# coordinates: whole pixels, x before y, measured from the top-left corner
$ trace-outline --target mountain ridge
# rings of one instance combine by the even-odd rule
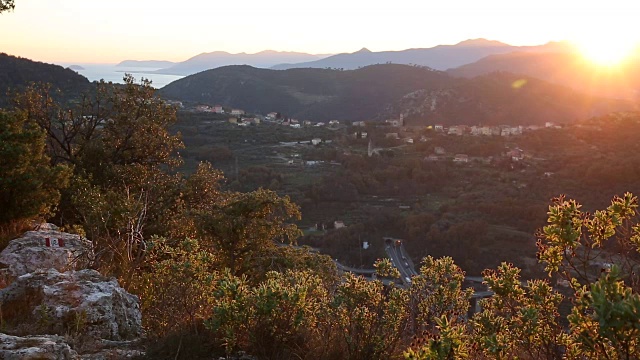
[[[180,79],[159,90],[159,94],[166,98],[196,103],[214,104],[243,109],[248,112],[265,114],[274,111],[299,119],[316,121],[339,120],[383,120],[405,114],[405,118],[417,125],[437,122],[449,125],[482,123],[493,124],[513,124],[544,125],[546,121],[568,122],[612,111],[636,109],[631,103],[602,99],[582,94],[568,88],[537,79],[531,79],[508,73],[493,73],[479,80],[452,77],[444,72],[422,67],[394,64],[379,64],[352,70],[298,68],[283,70],[260,69],[247,66],[230,66],[209,70]],[[424,110],[434,98],[441,104],[432,112]],[[513,84],[524,84],[521,88]]]
[[[203,71],[223,66],[236,65],[249,65],[257,67],[267,68],[276,64],[283,62],[295,62],[317,60],[328,55],[318,54],[309,54],[300,52],[268,50],[265,50],[252,54],[244,52],[238,53],[231,53],[224,51],[205,52],[194,56],[184,61],[176,63],[169,67],[155,71],[160,74],[185,75],[191,75]]]
[[[564,49],[569,50],[568,44],[560,42],[551,42],[543,45],[529,46],[514,46],[494,40],[489,40],[482,38],[464,40],[454,45],[439,45],[428,48],[413,48],[404,50],[372,52],[365,48],[356,52],[336,54],[319,60],[301,63],[285,63],[272,66],[271,69],[282,70],[293,68],[332,68],[350,70],[369,65],[389,63],[424,66],[443,71],[449,69],[472,63],[490,55],[526,50],[538,52]]]

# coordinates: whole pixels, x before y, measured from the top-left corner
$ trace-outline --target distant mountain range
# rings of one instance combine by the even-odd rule
[[[316,55],[296,52],[281,52],[268,50],[253,54],[242,53],[234,54],[222,51],[218,51],[200,54],[182,62],[175,63],[160,61],[143,61],[127,60],[122,62],[117,66],[138,67],[162,67],[154,73],[186,76],[207,70],[230,65],[247,65],[259,68],[270,68],[276,70],[284,70],[294,68],[324,68],[351,70],[370,65],[389,63],[424,66],[438,70],[446,70],[472,63],[490,55],[503,54],[521,51],[537,53],[542,52],[551,52],[562,53],[575,51],[567,42],[552,42],[544,45],[534,46],[513,46],[497,41],[482,39],[471,39],[452,45],[440,45],[429,48],[417,48],[398,51],[389,51],[373,52],[365,48],[355,52],[332,55],[320,54]]]
[[[175,62],[159,60],[125,60],[115,65],[118,67],[135,67],[158,68],[165,68],[170,67],[176,64]]]
[[[494,73],[475,79],[454,78],[446,73],[423,67],[392,64],[366,66],[356,70],[315,69],[311,68],[282,70],[259,69],[247,66],[231,66],[205,71],[173,82],[159,90],[160,95],[172,99],[209,104],[219,104],[257,113],[276,111],[295,118],[321,121],[333,119],[344,120],[381,120],[406,115],[408,123],[421,124],[437,123],[450,124],[543,124],[548,121],[568,122],[613,111],[635,109],[636,105],[627,101],[608,100],[582,94],[568,88],[543,81],[505,73]]]
[[[449,75],[470,78],[498,71],[505,71],[537,78],[569,87],[592,95],[615,98],[631,99],[636,101],[640,99],[640,54],[636,54],[628,61],[612,69],[599,68],[576,52],[526,52],[522,51],[488,56],[478,61],[448,70]]]
[[[640,81],[639,61],[630,61],[617,70],[599,71],[561,43],[528,48],[530,50],[491,55],[469,64],[443,72],[424,66],[392,64],[371,65],[353,70],[298,68],[283,70],[262,69],[245,65],[225,66],[184,77],[159,90],[160,96],[194,103],[219,104],[257,113],[276,111],[300,119],[321,120],[382,120],[403,114],[409,124],[542,124],[547,121],[569,122],[613,111],[638,109],[638,92]],[[90,81],[70,69],[0,53],[0,107],[9,105],[8,91],[19,91],[31,82],[48,82],[62,91],[67,99],[75,97],[90,88]],[[480,40],[463,43],[465,49],[503,48],[504,44]],[[608,100],[596,95],[623,97],[630,100]],[[275,53],[276,58],[286,54]],[[274,55],[273,51],[263,55]]]
[[[306,62],[320,59],[328,55],[317,55],[295,52],[283,52],[267,50],[258,53],[252,54],[243,53],[233,54],[227,52],[221,51],[200,54],[185,61],[174,64],[166,68],[157,71],[156,73],[178,75],[188,75],[197,73],[202,71],[230,65],[248,65],[261,68],[268,68],[277,64],[285,62]]]
[[[446,70],[474,62],[490,55],[507,53],[524,50],[533,52],[564,51],[570,51],[571,47],[566,43],[550,43],[538,46],[513,46],[501,42],[482,39],[473,39],[464,41],[454,45],[441,45],[430,48],[420,48],[395,51],[372,52],[365,48],[353,53],[346,53],[334,55],[315,61],[299,63],[280,64],[272,67],[272,69],[281,70],[293,68],[333,68],[349,70],[374,64],[390,63],[425,66],[439,70]]]
[[[9,55],[4,53],[0,53],[0,107],[9,105],[11,96],[10,92],[19,91],[23,89],[32,82],[40,82],[51,83],[54,88],[60,89],[66,98],[76,96],[89,88],[90,83],[88,79],[72,70],[61,66],[34,61],[24,58]]]

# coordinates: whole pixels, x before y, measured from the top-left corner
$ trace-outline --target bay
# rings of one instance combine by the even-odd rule
[[[160,68],[137,67],[122,67],[115,64],[107,64],[65,63],[59,65],[66,67],[79,64],[83,69],[77,70],[73,70],[86,77],[91,81],[98,81],[102,79],[108,82],[119,83],[124,83],[123,78],[127,72],[133,75],[137,82],[142,78],[148,79],[152,81],[152,86],[156,88],[160,88],[176,80],[183,78],[185,76],[177,75],[158,74],[153,72]]]

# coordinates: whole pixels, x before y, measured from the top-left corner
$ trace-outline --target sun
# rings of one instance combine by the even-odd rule
[[[575,42],[579,50],[586,59],[601,66],[612,67],[619,65],[629,59],[634,52],[638,49],[638,42],[622,37],[604,37],[601,35],[585,38]]]

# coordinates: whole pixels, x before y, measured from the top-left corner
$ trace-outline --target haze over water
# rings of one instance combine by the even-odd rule
[[[152,81],[152,86],[156,88],[160,88],[176,80],[183,78],[185,76],[177,75],[157,74],[152,73],[160,68],[137,67],[126,67],[116,66],[116,64],[103,64],[65,63],[60,65],[67,67],[74,65],[78,65],[84,68],[84,70],[75,70],[80,74],[86,77],[91,81],[98,81],[102,79],[108,82],[110,81],[114,83],[123,83],[123,78],[127,72],[132,74],[138,83],[142,77]]]

